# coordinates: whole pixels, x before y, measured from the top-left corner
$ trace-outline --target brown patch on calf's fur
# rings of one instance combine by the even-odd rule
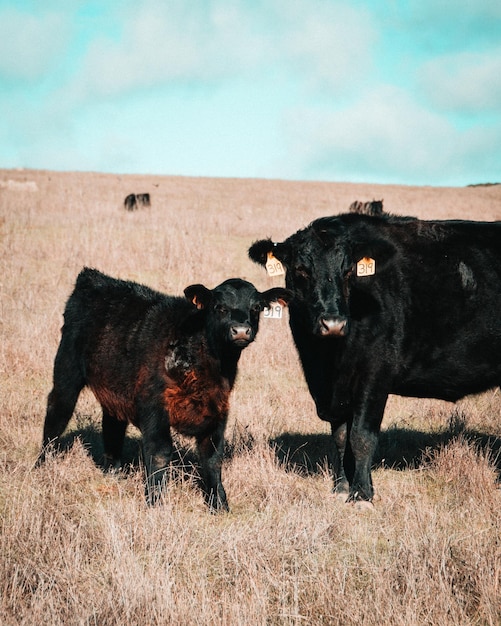
[[[123,395],[115,393],[106,386],[90,385],[91,388],[99,403],[113,416],[118,420],[130,423],[135,423],[135,411],[132,399],[129,399]]]
[[[226,378],[214,375],[208,367],[203,371],[190,370],[183,374],[180,381],[168,376],[168,384],[163,394],[166,407],[170,420],[170,425],[183,435],[190,435],[197,434],[204,430],[211,431],[220,423],[226,420],[229,408],[230,385]]]

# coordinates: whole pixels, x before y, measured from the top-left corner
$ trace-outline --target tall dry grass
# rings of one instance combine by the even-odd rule
[[[447,189],[267,181],[125,176],[0,170],[0,318],[0,623],[5,625],[212,624],[232,625],[353,624],[501,624],[501,496],[499,486],[501,404],[499,390],[466,399],[456,406],[432,400],[389,398],[374,477],[378,497],[373,511],[360,513],[330,496],[331,481],[327,467],[329,440],[326,427],[317,417],[303,381],[286,321],[262,321],[258,341],[244,352],[232,400],[224,478],[232,513],[215,516],[207,513],[198,485],[196,460],[190,440],[178,438],[171,480],[162,505],[151,509],[145,503],[137,432],[130,430],[125,453],[128,471],[116,476],[103,475],[96,462],[101,452],[99,408],[90,393],[82,394],[67,437],[69,451],[34,469],[64,304],[83,264],[178,295],[189,283],[202,282],[211,287],[231,276],[243,276],[263,289],[274,283],[245,257],[250,242],[263,236],[284,237],[318,216],[342,211],[355,199],[384,198],[386,210],[429,218],[501,219],[501,187]],[[121,207],[125,194],[145,191],[152,194],[152,208],[128,215]]]

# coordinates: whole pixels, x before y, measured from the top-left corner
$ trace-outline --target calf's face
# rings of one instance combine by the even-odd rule
[[[283,305],[289,302],[292,296],[291,292],[282,288],[273,288],[260,293],[251,282],[232,277],[211,290],[201,284],[191,285],[184,290],[185,295],[197,308],[206,310],[208,331],[217,342],[226,345],[231,345],[241,349],[250,344],[255,338],[258,330],[260,312],[272,302],[278,301]]]

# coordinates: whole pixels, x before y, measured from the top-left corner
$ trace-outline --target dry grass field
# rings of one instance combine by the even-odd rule
[[[374,478],[377,495],[374,510],[361,512],[334,499],[327,465],[328,429],[317,417],[302,377],[286,320],[262,320],[258,340],[242,354],[238,382],[233,392],[223,475],[232,513],[213,516],[207,512],[198,484],[196,457],[190,439],[176,438],[177,451],[170,484],[161,506],[149,509],[144,501],[138,432],[131,428],[126,442],[126,471],[117,475],[104,475],[100,469],[100,409],[90,392],[82,394],[67,434],[68,452],[35,469],[64,304],[83,265],[177,295],[190,283],[202,282],[211,288],[231,275],[249,279],[261,290],[279,283],[247,259],[247,247],[258,237],[284,238],[318,216],[343,212],[353,200],[384,199],[385,210],[427,218],[501,219],[501,187],[443,188],[107,175],[2,170],[0,182],[0,625],[213,625],[236,626],[277,625],[501,625],[501,397],[499,389],[452,404],[436,401],[391,397],[386,410]],[[122,200],[131,192],[150,192],[153,206],[126,214]]]

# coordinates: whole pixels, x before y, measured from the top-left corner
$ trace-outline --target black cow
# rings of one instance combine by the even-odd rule
[[[384,213],[383,204],[383,200],[373,200],[364,202],[360,201],[356,201],[352,202],[348,208],[349,212],[368,215],[379,216]]]
[[[140,194],[131,194],[127,195],[124,201],[124,208],[129,211],[133,211],[141,207],[147,207],[151,206],[150,193],[142,193]]]
[[[206,488],[206,500],[212,509],[228,509],[227,499],[221,480],[221,466],[230,392],[234,384],[241,351],[254,340],[258,329],[260,311],[272,301],[288,302],[291,294],[282,288],[273,288],[260,294],[250,282],[235,278],[227,280],[212,290],[200,284],[192,285],[184,290],[186,298],[165,295],[140,284],[112,278],[92,269],[84,268],[66,305],[61,339],[54,364],[53,387],[49,395],[43,435],[43,446],[39,461],[44,461],[47,448],[56,447],[70,419],[82,388],[89,385],[102,407],[102,423],[106,468],[118,467],[127,426],[130,422],[141,430],[147,478],[147,495],[150,502],[156,501],[173,451],[170,426],[182,434],[196,437]]]
[[[377,217],[354,214],[346,214],[316,220],[281,243],[264,240],[254,243],[248,253],[252,260],[264,265],[269,251],[286,267],[286,285],[295,293],[289,307],[290,325],[309,389],[320,418],[330,422],[334,439],[333,468],[336,492],[347,495],[349,500],[372,501],[371,466],[388,394],[454,400],[501,385],[501,222],[445,221],[425,221],[388,215]]]

